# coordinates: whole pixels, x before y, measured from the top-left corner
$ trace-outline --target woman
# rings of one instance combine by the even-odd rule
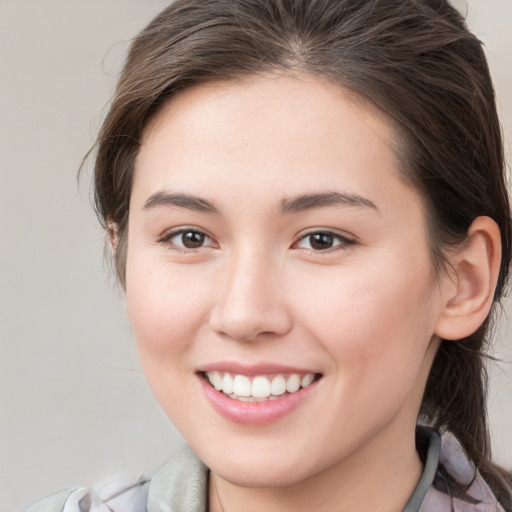
[[[71,490],[35,506],[33,510],[255,511],[260,510],[380,510],[385,511],[512,510],[511,475],[491,462],[485,412],[485,374],[483,358],[492,311],[504,291],[510,259],[510,209],[505,185],[503,151],[492,86],[482,48],[450,4],[439,0],[211,0],[179,0],[167,8],[135,39],[97,143],[95,188],[97,211],[108,233],[145,374],[160,404],[190,445],[153,477],[102,503],[85,489]]]

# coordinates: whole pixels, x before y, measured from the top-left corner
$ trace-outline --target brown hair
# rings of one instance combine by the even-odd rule
[[[114,229],[118,244],[115,259],[118,276],[124,284],[128,214],[135,159],[145,125],[166,100],[187,87],[209,81],[237,79],[272,70],[293,70],[324,77],[347,88],[373,103],[391,119],[401,140],[400,157],[404,177],[426,200],[432,260],[437,271],[446,265],[445,249],[463,241],[470,225],[477,216],[489,216],[497,222],[502,236],[502,259],[494,307],[505,289],[511,254],[511,216],[504,174],[503,146],[493,87],[480,41],[468,30],[461,15],[444,0],[177,0],[161,13],[134,39],[108,114],[98,136],[95,175],[96,210],[105,226]],[[487,349],[487,335],[491,321],[490,316],[475,334],[458,341],[442,341],[429,377],[421,408],[421,417],[433,427],[450,430],[456,435],[507,511],[512,511],[511,476],[491,462],[486,410],[486,371],[482,357]]]

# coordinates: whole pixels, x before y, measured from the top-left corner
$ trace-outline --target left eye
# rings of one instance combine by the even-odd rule
[[[317,251],[326,251],[335,247],[343,245],[350,245],[354,242],[336,233],[319,231],[305,235],[296,243],[296,247],[306,249]]]

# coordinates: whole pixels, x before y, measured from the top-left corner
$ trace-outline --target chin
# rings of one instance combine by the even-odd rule
[[[210,468],[213,472],[232,484],[240,487],[251,488],[281,488],[295,485],[307,479],[310,475],[306,468],[292,467],[294,468],[272,466],[268,463],[263,466],[258,465],[244,464],[237,462],[233,464],[227,463],[222,464],[218,462],[214,467]]]
[[[201,460],[216,474],[225,480],[235,485],[250,488],[260,487],[265,488],[274,488],[291,486],[300,482],[315,474],[318,470],[304,449],[295,448],[291,453],[276,449],[272,446],[263,447],[261,443],[253,444],[253,449],[249,450],[232,446],[213,451],[209,449],[203,450],[193,447]],[[247,445],[252,444],[248,440]]]

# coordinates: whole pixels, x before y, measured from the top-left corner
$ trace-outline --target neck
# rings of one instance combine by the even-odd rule
[[[362,512],[379,510],[381,512],[397,512],[403,509],[421,476],[422,465],[415,447],[414,429],[410,429],[410,436],[404,438],[402,432],[395,432],[392,424],[362,448],[331,467],[307,479],[286,487],[268,488],[250,488],[237,486],[212,473],[210,477],[210,512],[231,512],[241,510],[248,512],[259,512],[271,510],[282,512],[294,511],[345,512],[357,510]]]

